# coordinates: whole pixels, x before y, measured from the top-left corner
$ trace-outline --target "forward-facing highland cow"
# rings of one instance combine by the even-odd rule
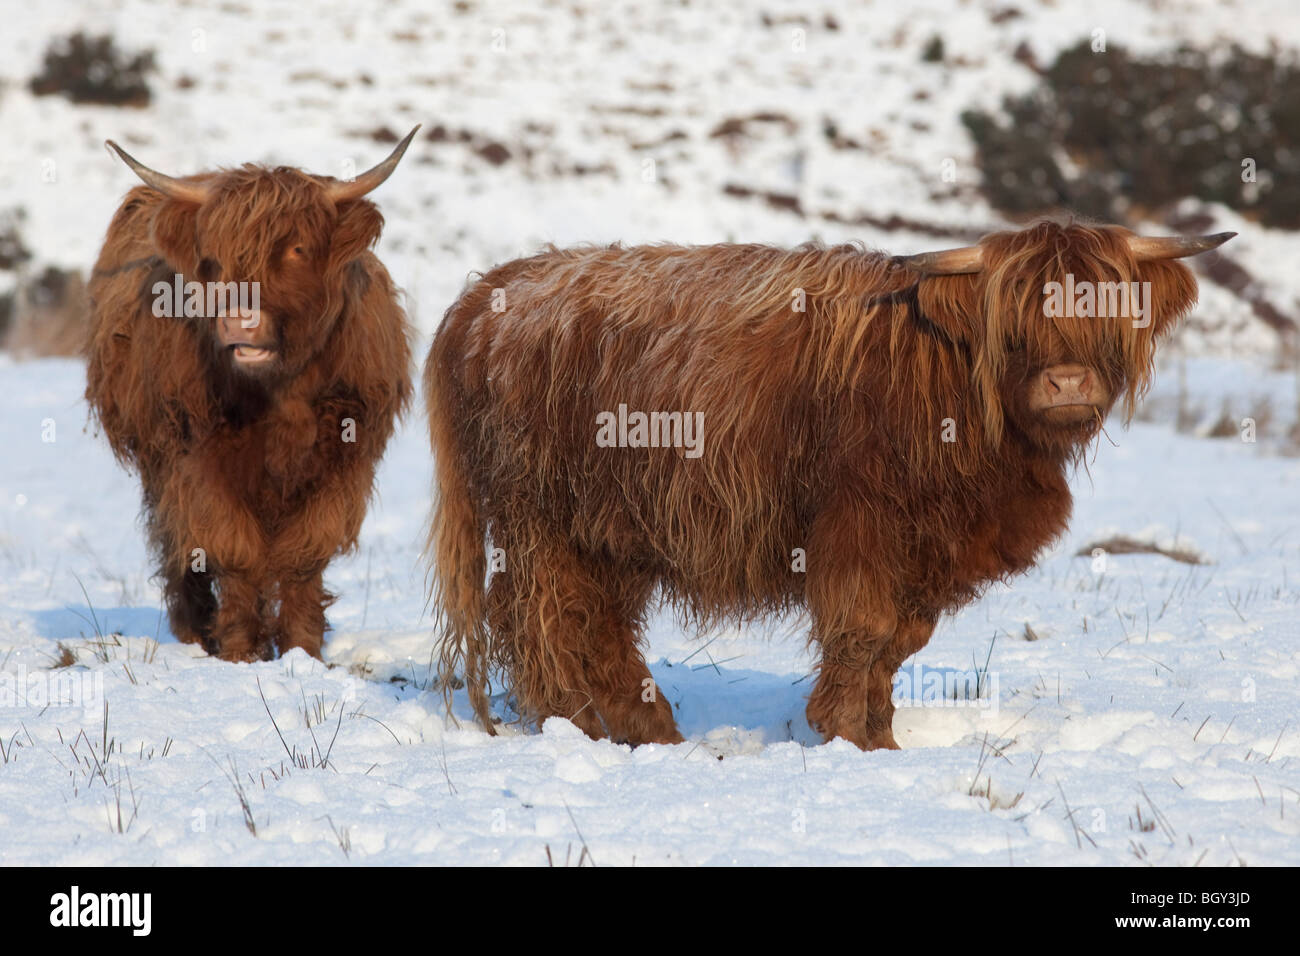
[[[299,646],[319,658],[330,597],[321,576],[332,557],[356,544],[379,459],[411,391],[408,325],[392,281],[370,249],[381,233],[382,215],[364,196],[391,175],[415,130],[384,162],[350,181],[255,165],[175,179],[148,169],[109,143],[147,185],[130,191],[112,221],[89,287],[93,307],[86,396],[119,461],[140,471],[148,529],[160,568],[173,634],[227,660],[255,660]]]
[[[462,665],[476,714],[491,730],[486,681],[499,667],[525,718],[567,717],[589,734],[635,743],[680,741],[669,701],[655,692],[637,641],[648,603],[657,594],[703,625],[806,606],[821,659],[806,717],[825,738],[842,737],[864,748],[893,747],[891,681],[901,663],[927,643],[939,615],[968,603],[989,583],[1024,570],[1065,529],[1072,504],[1066,478],[1121,395],[1128,415],[1150,379],[1155,344],[1196,301],[1195,279],[1176,258],[1213,248],[1229,237],[1145,239],[1118,227],[1043,222],[1021,231],[992,234],[968,248],[896,259],[854,247],[783,249],[755,245],[558,249],[498,267],[472,284],[449,310],[431,348],[424,379],[440,495],[430,536],[437,602],[445,620],[444,675]]]

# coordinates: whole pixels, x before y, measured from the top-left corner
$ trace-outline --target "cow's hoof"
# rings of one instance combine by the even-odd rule
[[[300,642],[286,641],[278,643],[278,649],[280,656],[283,656],[293,649],[298,648],[303,650],[312,657],[318,660],[322,660],[322,642],[318,640],[314,643],[304,641]]]
[[[238,645],[225,645],[221,647],[217,655],[220,659],[230,662],[243,662],[247,663],[267,661],[273,659],[273,653],[270,645],[252,645],[245,643]]]
[[[887,730],[868,737],[865,746],[861,745],[866,750],[886,749],[895,750],[901,750],[893,735],[891,730]]]

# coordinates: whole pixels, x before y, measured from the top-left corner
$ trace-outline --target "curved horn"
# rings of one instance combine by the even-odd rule
[[[1209,236],[1199,237],[1154,237],[1132,236],[1128,238],[1129,247],[1136,260],[1141,261],[1178,258],[1189,256],[1214,249],[1238,234],[1234,232],[1225,232]]]
[[[208,198],[208,191],[206,187],[197,184],[184,182],[151,169],[136,160],[111,139],[105,143],[129,166],[143,182],[161,192],[167,197],[200,204]]]
[[[983,254],[982,247],[976,245],[899,257],[893,259],[906,268],[928,275],[970,274],[981,271],[983,267]]]
[[[395,148],[387,158],[369,170],[350,181],[333,183],[328,188],[330,198],[337,203],[362,197],[383,183],[392,173],[412,140],[422,125],[418,123]]]

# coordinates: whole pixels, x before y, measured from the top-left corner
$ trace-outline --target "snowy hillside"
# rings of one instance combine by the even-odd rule
[[[423,414],[413,411],[388,450],[357,555],[331,565],[326,584],[337,593],[323,664],[300,654],[256,665],[221,663],[170,637],[137,518],[139,488],[87,426],[83,363],[72,358],[0,362],[0,864],[547,863],[600,863],[1225,865],[1300,864],[1300,458],[1283,454],[1297,405],[1295,371],[1280,361],[1280,339],[1237,294],[1205,280],[1199,309],[1169,352],[1152,395],[1129,431],[1115,420],[1078,476],[1072,530],[1040,567],[946,621],[916,659],[893,728],[903,751],[862,753],[846,743],[822,744],[803,718],[812,665],[799,619],[695,637],[664,614],[653,622],[647,658],[688,742],[636,748],[589,740],[564,720],[488,738],[458,694],[452,720],[429,687],[432,641],[421,558],[432,473]],[[902,253],[954,245],[1006,222],[982,198],[961,113],[1033,84],[1014,52],[1025,46],[1041,61],[1099,28],[1138,52],[1180,43],[1300,44],[1300,15],[1290,2],[1097,2],[1081,6],[933,0],[914,4],[694,1],[684,4],[504,2],[317,4],[310,18],[289,2],[166,3],[118,0],[94,8],[62,0],[9,10],[0,43],[0,210],[21,208],[32,264],[88,269],[132,174],[101,147],[111,136],[146,163],[174,174],[256,160],[340,174],[375,163],[416,122],[425,127],[395,175],[374,196],[388,220],[378,251],[403,289],[422,336],[418,352],[470,272],[556,242],[856,241]],[[51,37],[77,28],[112,33],[123,47],[156,51],[153,102],[143,109],[79,106],[25,89]],[[1224,252],[1252,267],[1268,299],[1300,315],[1300,238],[1212,207],[1213,229],[1241,233]],[[1273,421],[1258,443],[1202,436],[1225,410],[1231,419],[1265,410]],[[941,706],[925,693],[935,675],[977,689]],[[1123,536],[1168,552],[1089,555]],[[920,55],[936,33],[946,42],[943,64]]]

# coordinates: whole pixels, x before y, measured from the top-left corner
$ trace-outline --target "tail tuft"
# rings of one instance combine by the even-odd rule
[[[495,734],[489,710],[488,673],[491,656],[490,639],[485,620],[486,525],[471,487],[468,460],[458,422],[463,415],[463,404],[456,380],[456,370],[443,334],[436,337],[425,368],[424,383],[432,448],[435,459],[435,504],[425,553],[432,572],[431,597],[444,631],[439,646],[439,674],[446,704],[450,713],[453,675],[461,668],[475,715],[490,734]]]

